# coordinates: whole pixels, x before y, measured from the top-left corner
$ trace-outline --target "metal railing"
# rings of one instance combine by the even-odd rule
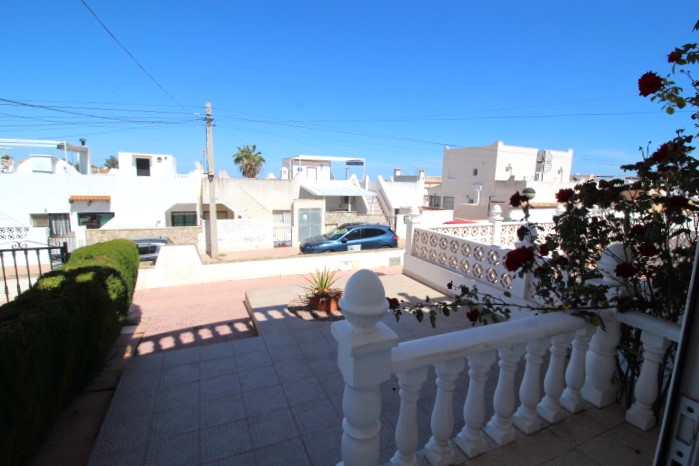
[[[21,240],[8,243],[0,244],[0,264],[2,283],[2,289],[7,303],[23,292],[31,288],[39,277],[44,273],[62,266],[69,258],[69,246],[67,242],[63,242],[53,245],[46,245],[28,240]]]

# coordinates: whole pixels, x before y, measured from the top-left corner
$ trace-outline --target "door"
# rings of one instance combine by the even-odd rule
[[[322,220],[321,209],[299,209],[298,214],[298,228],[299,240],[302,241],[313,236],[317,236],[321,234],[321,224]]]

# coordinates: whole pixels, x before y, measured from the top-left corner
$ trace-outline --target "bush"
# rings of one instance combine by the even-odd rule
[[[59,270],[43,275],[34,287],[0,308],[0,371],[2,382],[0,386],[0,454],[4,464],[15,465],[25,463],[62,409],[103,365],[110,350],[119,333],[133,296],[139,261],[137,249],[132,242],[123,239],[77,249],[67,264]]]

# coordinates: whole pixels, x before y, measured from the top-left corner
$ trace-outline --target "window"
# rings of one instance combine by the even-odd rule
[[[450,197],[444,196],[442,200],[442,208],[445,209],[449,210],[453,210],[454,206],[454,197]]]
[[[448,169],[448,173],[447,178],[450,179],[456,179],[456,173],[454,169]]]
[[[150,158],[136,158],[136,166],[137,176],[150,176]]]
[[[377,228],[365,228],[367,229],[363,229],[363,238],[368,238],[377,237],[382,235],[386,233],[385,231]]]
[[[441,207],[441,200],[439,195],[430,195],[429,198],[428,206],[437,208]]]
[[[71,231],[69,214],[48,214],[48,222],[49,226],[50,236],[63,235],[67,234]]]
[[[115,214],[111,212],[106,212],[100,213],[91,212],[89,213],[78,213],[78,224],[81,226],[86,226],[87,229],[98,229],[100,228],[111,219],[113,218]]]
[[[196,226],[197,224],[196,212],[171,212],[171,224],[173,227],[184,226]]]
[[[473,176],[477,176],[478,174],[478,168],[474,168],[473,171]]]

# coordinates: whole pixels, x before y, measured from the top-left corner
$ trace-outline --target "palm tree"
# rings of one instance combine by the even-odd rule
[[[233,155],[235,164],[238,165],[241,174],[247,178],[255,178],[262,170],[265,160],[262,156],[261,152],[257,151],[256,145],[249,146],[248,144],[242,147],[238,147],[238,152]]]

